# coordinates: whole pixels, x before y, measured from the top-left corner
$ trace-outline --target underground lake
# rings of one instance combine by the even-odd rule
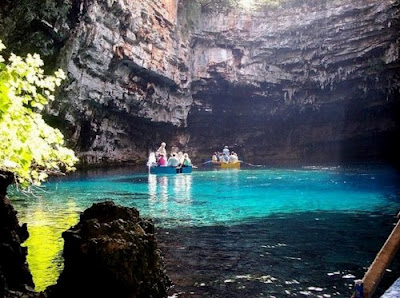
[[[48,286],[55,283],[63,266],[61,233],[78,222],[80,212],[97,202],[111,200],[120,205],[137,208],[142,216],[152,218],[155,223],[157,240],[164,256],[168,274],[174,283],[171,292],[184,292],[196,297],[284,297],[304,295],[314,297],[349,297],[353,291],[354,280],[362,277],[393,228],[400,200],[398,182],[400,177],[396,169],[386,165],[356,165],[343,166],[307,166],[292,168],[244,168],[240,170],[210,170],[196,169],[190,174],[164,175],[150,175],[143,169],[130,168],[82,171],[59,178],[53,178],[33,195],[27,196],[12,189],[9,196],[16,210],[21,223],[27,222],[30,236],[25,244],[28,248],[28,262],[33,276],[37,291],[42,291]],[[386,273],[377,293],[382,293],[399,274],[399,260],[395,260]]]

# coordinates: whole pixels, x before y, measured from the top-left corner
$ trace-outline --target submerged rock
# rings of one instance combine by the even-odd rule
[[[65,266],[56,285],[47,289],[48,297],[154,297],[166,297],[168,289],[171,283],[165,271],[162,257],[154,235],[154,226],[151,220],[140,218],[137,209],[118,206],[111,202],[95,204],[82,213],[79,223],[62,234],[65,241],[64,250]]]

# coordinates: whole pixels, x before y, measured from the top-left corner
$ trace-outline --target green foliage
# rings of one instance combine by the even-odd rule
[[[57,70],[53,76],[44,75],[42,67],[43,63],[38,54],[29,55],[24,59],[12,53],[6,64],[2,55],[0,55],[0,170],[13,172],[20,186],[38,185],[48,177],[48,175],[73,170],[73,165],[77,160],[73,151],[63,146],[63,136],[60,131],[51,127],[45,123],[40,113],[49,100],[54,100],[53,93],[56,87],[60,85],[65,76],[62,70]],[[0,39],[0,53],[5,47]]]

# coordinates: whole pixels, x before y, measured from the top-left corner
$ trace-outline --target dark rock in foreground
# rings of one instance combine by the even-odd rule
[[[65,241],[64,249],[65,267],[56,285],[48,288],[48,297],[143,297],[166,297],[168,288],[171,283],[165,272],[160,250],[157,249],[157,244],[154,234],[154,227],[152,222],[139,217],[137,209],[117,206],[112,202],[105,202],[94,205],[82,213],[79,223],[62,234]]]
[[[0,171],[0,297],[25,297],[33,297],[38,294],[33,291],[34,284],[26,261],[27,247],[21,247],[21,244],[29,237],[26,224],[20,226],[16,214],[17,214],[6,195],[7,188],[14,180],[13,175],[8,172]]]

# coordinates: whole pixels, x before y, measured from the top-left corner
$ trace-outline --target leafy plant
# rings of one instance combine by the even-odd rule
[[[22,186],[38,185],[47,178],[49,174],[54,174],[74,170],[73,165],[77,160],[73,151],[64,147],[63,133],[46,124],[40,113],[49,100],[54,100],[55,87],[60,85],[65,76],[62,70],[56,71],[53,76],[44,74],[42,67],[44,63],[37,54],[29,55],[24,59],[12,53],[6,64],[2,55],[0,55],[0,170],[11,172],[15,175],[17,183]],[[0,39],[0,53],[5,47]]]

